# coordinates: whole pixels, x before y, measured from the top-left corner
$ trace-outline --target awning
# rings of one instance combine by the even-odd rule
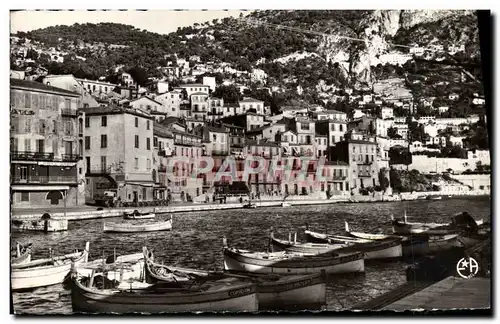
[[[77,162],[52,162],[40,161],[39,160],[38,165],[51,166],[76,166],[77,164]]]
[[[11,164],[13,163],[20,164],[24,164],[37,165],[37,161],[33,161],[19,160],[13,160],[12,159]]]
[[[130,182],[126,182],[126,185],[136,185],[146,187],[153,187],[153,184],[151,183],[144,183]]]
[[[12,185],[10,190],[17,191],[42,191],[61,190],[69,190],[70,186],[59,186],[61,185],[55,186],[36,186],[30,185],[26,186],[20,185]]]

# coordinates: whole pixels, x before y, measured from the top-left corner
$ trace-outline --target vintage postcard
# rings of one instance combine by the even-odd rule
[[[420,310],[491,314],[491,174],[490,141],[492,99],[491,86],[491,47],[490,12],[469,10],[235,10],[49,11],[19,10],[10,12],[10,284],[13,315],[86,314],[253,313],[303,311],[328,314],[349,311],[392,313]]]

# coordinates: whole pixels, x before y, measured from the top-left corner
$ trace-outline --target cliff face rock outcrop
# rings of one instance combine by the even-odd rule
[[[403,33],[407,39],[411,39],[411,34],[415,35],[414,41],[418,41],[420,36],[430,43],[443,43],[448,46],[451,41],[458,45],[465,44],[476,48],[478,53],[477,24],[474,23],[475,17],[474,12],[469,10],[376,10],[359,21],[359,26],[364,26],[364,32],[359,34],[358,45],[354,47],[341,37],[341,33],[327,37],[323,37],[318,46],[318,51],[329,61],[340,64],[351,78],[351,84],[355,85],[370,84],[374,81],[372,78],[371,67],[379,62],[378,57],[383,54],[396,50],[405,52],[404,48],[391,46],[396,35]],[[426,29],[427,26],[418,26],[431,23],[444,28]],[[456,25],[462,20],[465,29]],[[471,49],[471,55],[476,52]],[[351,43],[356,41],[350,39]],[[446,40],[447,36],[451,38]]]

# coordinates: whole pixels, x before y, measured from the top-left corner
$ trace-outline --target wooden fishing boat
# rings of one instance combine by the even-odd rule
[[[104,222],[103,227],[103,232],[126,233],[144,232],[161,231],[170,231],[172,228],[172,217],[168,220],[163,222],[151,223],[138,224],[108,223]]]
[[[125,280],[136,278],[140,278],[141,274],[143,271],[143,260],[144,258],[143,253],[132,254],[117,256],[111,256],[106,259],[103,258],[91,261],[77,266],[78,273],[84,276],[90,276],[92,272],[99,271],[105,273],[109,280],[115,280],[118,278]]]
[[[62,283],[72,267],[72,262],[76,265],[87,262],[89,250],[89,242],[87,242],[84,251],[56,257],[34,260],[28,263],[12,265],[11,276],[11,284],[12,290],[16,290],[29,289]]]
[[[31,247],[31,243],[26,246],[22,246],[19,242],[16,242],[16,256],[12,258],[11,259],[11,264],[22,264],[29,263],[31,260],[31,254],[32,252]]]
[[[219,272],[185,268],[166,266],[158,264],[154,262],[152,253],[143,247],[145,263],[145,273],[146,282],[150,283],[163,282],[186,284],[192,284],[183,280],[179,282],[179,278],[183,278],[190,277],[192,281],[198,281],[219,280],[224,278],[228,281],[235,280],[250,282],[257,284],[259,310],[267,309],[278,310],[318,309],[326,303],[326,276],[321,273],[317,273],[305,275],[275,276],[277,275],[254,275],[247,273],[242,273]]]
[[[456,233],[465,229],[472,229],[463,227],[471,224],[462,223],[454,221],[455,218],[461,216],[462,213],[452,216],[452,223],[432,223],[412,222],[408,222],[406,212],[405,210],[403,221],[397,220],[391,214],[392,225],[394,234],[406,235],[413,234],[420,234],[424,233],[428,235],[443,235],[452,234]],[[469,215],[465,213],[469,217],[471,222],[474,222],[474,227],[480,226],[484,221],[481,219],[476,221]]]
[[[292,206],[291,203],[287,202],[282,202],[281,205],[281,207],[291,207]]]
[[[312,254],[322,254],[331,252],[349,246],[349,244],[330,244],[329,242],[321,243],[315,243],[309,242],[305,243],[297,242],[297,233],[294,233],[294,241],[291,240],[291,234],[290,232],[288,240],[283,240],[275,237],[272,231],[269,239],[270,241],[271,252],[275,252],[286,251],[299,253]]]
[[[440,252],[441,251],[450,249],[454,247],[459,247],[461,246],[458,240],[458,234],[448,234],[450,235],[438,236],[430,236],[429,239],[429,251],[432,253]]]
[[[324,270],[327,274],[334,273],[343,273],[364,272],[364,262],[363,253],[356,252],[348,253],[329,253],[318,255],[289,252],[257,252],[227,247],[225,239],[223,252],[224,258],[224,270],[260,273],[289,274],[319,273]]]
[[[215,281],[189,287],[173,287],[167,283],[148,284],[133,280],[126,282],[119,282],[113,281],[106,284],[107,288],[101,289],[94,285],[99,278],[104,279],[99,273],[95,273],[89,277],[81,277],[76,271],[72,273],[71,295],[73,312],[97,313],[102,314],[107,313],[122,314],[137,313],[148,314],[194,312],[198,311],[209,312],[256,312],[258,308],[256,285],[252,283],[233,284],[223,281]]]
[[[243,204],[243,208],[249,209],[253,209],[257,208],[257,205],[253,203],[250,202],[248,203],[244,205]]]
[[[491,237],[489,234],[477,233],[473,233],[463,232],[461,233],[460,233],[457,239],[457,240],[463,247],[468,248],[473,246]]]
[[[357,232],[351,231],[347,222],[345,222],[345,231],[347,235],[358,238],[376,241],[385,240],[393,238],[401,238],[402,253],[403,257],[407,257],[424,255],[429,253],[429,236],[400,236],[392,234],[377,234]]]
[[[154,212],[140,213],[139,211],[135,210],[131,213],[124,213],[124,219],[140,220],[141,219],[153,219],[155,218],[155,214]]]
[[[372,240],[368,239],[335,235],[328,235],[307,230],[304,232],[308,238],[312,237],[317,241],[323,240],[327,243],[333,246],[338,245],[343,245],[338,252],[364,252],[366,260],[374,260],[398,258],[403,256],[402,246],[401,243],[402,239],[397,237],[389,237],[377,240]]]

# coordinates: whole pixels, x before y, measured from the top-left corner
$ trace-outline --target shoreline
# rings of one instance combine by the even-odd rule
[[[244,209],[244,205],[248,202],[242,203],[211,204],[199,203],[194,203],[187,205],[178,205],[150,207],[106,208],[104,206],[102,210],[95,210],[99,207],[83,206],[69,209],[64,217],[64,211],[49,212],[53,219],[64,219],[72,221],[118,217],[122,217],[125,212],[130,213],[136,210],[143,213],[150,212],[154,212],[159,214],[170,213],[195,212],[216,210],[237,209]],[[294,206],[309,205],[324,205],[340,203],[368,203],[397,202],[418,200],[420,199],[377,199],[371,196],[356,196],[354,197],[340,197],[336,199],[305,199],[297,200],[287,199],[286,202],[291,206],[282,208],[286,209]],[[38,220],[48,210],[42,207],[39,211],[34,212],[19,210],[11,211],[11,221],[18,220]],[[281,207],[283,200],[275,201],[256,201],[252,202],[258,207]],[[450,199],[461,197],[481,197],[490,195],[465,195],[453,195]],[[79,211],[71,211],[71,209],[79,209]]]

